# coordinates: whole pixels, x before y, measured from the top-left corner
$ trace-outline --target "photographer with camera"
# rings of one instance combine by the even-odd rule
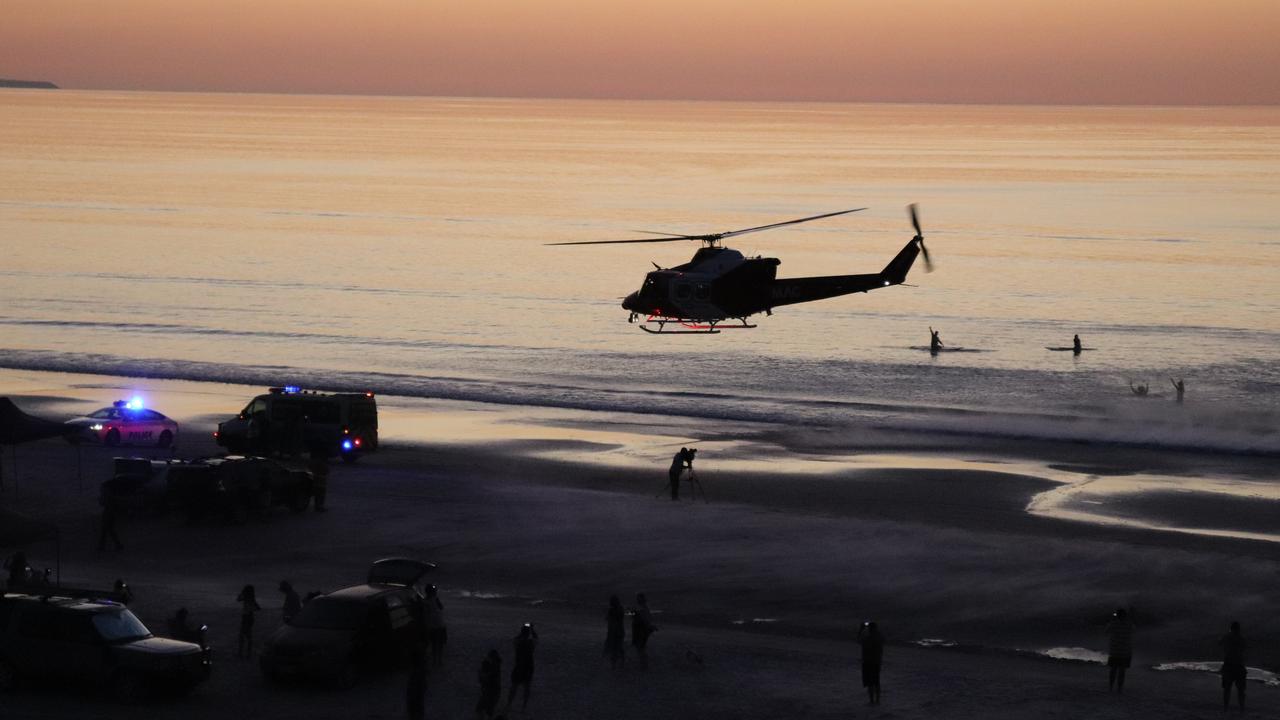
[[[674,502],[679,499],[679,488],[681,478],[685,469],[692,471],[692,464],[697,450],[683,447],[674,455],[669,471],[669,483],[671,491],[671,498]]]

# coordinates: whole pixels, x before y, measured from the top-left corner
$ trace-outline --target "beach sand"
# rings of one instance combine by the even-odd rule
[[[1228,621],[1240,619],[1250,640],[1250,666],[1280,668],[1274,600],[1280,547],[1275,541],[1274,459],[1173,453],[1118,446],[1004,441],[863,429],[856,433],[638,415],[623,415],[380,397],[383,450],[352,465],[333,466],[328,514],[276,512],[237,526],[136,514],[120,522],[125,551],[96,553],[97,490],[118,451],[49,440],[5,450],[3,506],[59,523],[63,583],[98,587],[124,577],[136,593],[135,612],[155,630],[180,605],[211,629],[216,665],[212,680],[188,699],[148,702],[145,712],[156,717],[402,717],[403,674],[377,675],[344,693],[312,685],[269,686],[253,662],[234,659],[238,588],[254,582],[264,606],[259,638],[278,625],[277,581],[287,578],[302,592],[359,583],[373,558],[400,555],[433,561],[451,629],[445,667],[430,678],[429,717],[472,718],[478,662],[491,646],[511,662],[510,641],[523,622],[534,622],[541,636],[529,718],[840,718],[1208,717],[1221,713],[1218,677],[1208,672],[1157,672],[1157,663],[1215,660]],[[260,388],[3,370],[0,389],[26,411],[52,418],[68,417],[137,390],[184,425],[177,452],[184,457],[214,454],[213,423],[238,411]],[[629,607],[636,592],[646,592],[660,629],[650,644],[650,669],[611,671],[601,655],[608,596],[616,592]],[[1135,664],[1124,696],[1109,695],[1102,665],[1050,659],[1050,648],[1106,649],[1103,625],[1115,606],[1132,606],[1138,624]],[[3,718],[132,716],[137,712],[91,694],[32,689],[4,698]],[[868,709],[858,676],[857,625],[876,619],[887,635],[882,706]],[[670,456],[681,445],[699,446],[698,471],[707,499],[672,503],[662,492]],[[1256,681],[1249,686],[1252,717],[1280,717],[1280,690]],[[34,565],[54,565],[53,542],[27,548]]]

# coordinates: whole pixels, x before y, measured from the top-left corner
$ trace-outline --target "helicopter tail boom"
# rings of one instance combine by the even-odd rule
[[[776,279],[771,286],[772,307],[824,299],[849,294],[869,291],[903,283],[920,252],[918,238],[912,238],[881,272],[865,274]]]

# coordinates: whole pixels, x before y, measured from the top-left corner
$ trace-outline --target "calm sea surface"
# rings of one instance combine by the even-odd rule
[[[374,389],[398,394],[828,425],[858,420],[908,428],[1193,446],[1224,451],[1280,449],[1280,108],[1078,108],[504,100],[8,91],[0,96],[0,366]],[[636,237],[634,230],[707,233],[865,205],[866,212],[734,239],[734,248],[781,259],[780,276],[870,272],[880,268],[912,235],[904,207],[918,201],[937,272],[914,271],[909,286],[780,309],[754,330],[707,336],[652,337],[627,324],[619,299],[638,287],[646,270],[688,260],[693,243],[549,248],[543,243]],[[910,346],[927,345],[931,325],[947,344],[981,351],[931,356]],[[1044,347],[1068,345],[1076,332],[1095,350],[1077,358]],[[1187,378],[1187,405],[1174,406],[1169,377]],[[1153,397],[1132,398],[1129,380],[1151,382]]]

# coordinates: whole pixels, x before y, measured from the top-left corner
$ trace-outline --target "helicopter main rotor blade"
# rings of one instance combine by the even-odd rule
[[[549,246],[595,245],[600,244],[654,243],[663,242],[683,241],[701,239],[696,236],[680,236],[676,237],[668,237],[616,240],[567,242],[549,243],[543,244]]]
[[[865,207],[827,213],[770,224],[749,228],[713,234],[716,238],[726,238],[779,227],[807,222],[814,220],[842,215],[865,210]]]
[[[856,208],[854,209],[832,212],[754,227],[717,233],[691,235],[652,231],[634,231],[649,234],[661,235],[665,237],[635,239],[547,243],[546,245],[555,246],[643,243],[666,242],[688,240],[708,242],[715,242],[724,238],[822,219],[861,211],[867,208]]]
[[[699,235],[692,235],[659,231],[634,230],[630,232],[654,235],[664,236],[671,239],[700,239],[707,236]]]

